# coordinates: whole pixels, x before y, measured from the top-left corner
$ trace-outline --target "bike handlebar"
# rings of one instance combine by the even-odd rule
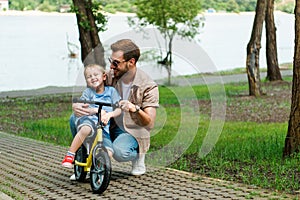
[[[109,103],[105,102],[93,101],[85,100],[78,98],[73,98],[72,101],[74,103],[82,103],[91,104],[95,104],[101,106],[115,107],[119,107],[119,106],[118,102],[114,104]]]

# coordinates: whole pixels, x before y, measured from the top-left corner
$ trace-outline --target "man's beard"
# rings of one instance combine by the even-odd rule
[[[119,79],[122,77],[124,78],[128,72],[129,70],[128,63],[126,63],[126,66],[124,70],[122,70],[122,71],[117,69],[115,72],[117,73],[114,73],[115,77]]]

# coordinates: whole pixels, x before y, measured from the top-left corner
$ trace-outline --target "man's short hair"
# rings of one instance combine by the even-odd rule
[[[122,51],[124,54],[123,56],[125,60],[126,61],[131,60],[129,59],[134,58],[135,60],[135,62],[137,62],[140,56],[140,50],[139,48],[132,40],[128,39],[122,39],[116,42],[111,45],[111,50],[114,52],[118,51]]]

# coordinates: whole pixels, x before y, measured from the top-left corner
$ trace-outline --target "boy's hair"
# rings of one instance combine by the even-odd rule
[[[92,68],[95,67],[99,68],[100,71],[104,74],[105,74],[105,69],[101,66],[97,64],[89,64],[85,66],[84,67],[84,76],[86,72],[87,67],[88,68]]]
[[[140,50],[139,48],[132,40],[128,39],[122,39],[116,42],[111,45],[111,50],[114,52],[118,51],[122,51],[124,53],[123,57],[124,56],[125,61],[127,61],[134,57],[135,61],[136,62],[137,62],[140,56]]]

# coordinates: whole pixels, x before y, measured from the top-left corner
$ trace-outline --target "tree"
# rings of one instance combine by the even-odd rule
[[[138,20],[134,21],[132,17],[130,20],[130,26],[136,25],[139,27],[145,27],[149,25],[152,25],[158,29],[162,35],[166,42],[167,55],[163,60],[158,63],[162,64],[166,68],[168,75],[168,84],[171,84],[172,58],[172,44],[173,40],[176,35],[183,37],[181,38],[193,39],[199,32],[199,27],[204,24],[202,19],[198,17],[198,15],[201,9],[201,0],[195,0],[185,1],[183,0],[179,1],[169,0],[135,0],[135,4],[137,9],[136,13]]]
[[[240,8],[241,13],[243,11],[254,11],[257,4],[257,0],[246,0],[248,1],[242,0],[236,0],[236,1],[238,4]]]
[[[239,6],[235,0],[230,0],[227,2],[226,11],[229,12],[234,12],[238,13],[239,11]]]
[[[266,35],[266,48],[267,68],[267,80],[272,81],[282,80],[282,79],[278,63],[277,54],[276,30],[274,19],[274,0],[267,0],[266,15],[265,15]]]
[[[299,108],[300,100],[300,0],[296,0],[295,11],[295,42],[294,53],[293,70],[292,93],[291,104],[291,108],[287,135],[285,141],[285,146],[283,154],[284,156],[288,156],[293,154],[294,153],[299,153],[300,151],[300,130],[299,126],[300,122],[300,106]]]
[[[259,59],[259,55],[261,46],[261,40],[263,24],[265,16],[266,4],[266,0],[258,0],[257,3],[256,7],[256,11],[252,32],[251,37],[249,42],[247,46],[247,54],[246,67],[248,79],[249,87],[249,95],[252,96],[261,96],[262,94],[260,83]]]
[[[105,31],[105,25],[107,21],[106,17],[99,12],[99,8],[100,8],[98,3],[92,2],[92,0],[73,0],[74,8],[73,8],[76,14],[78,26],[79,34],[79,38],[81,46],[81,59],[85,66],[86,65],[91,63],[95,63],[105,67],[104,54],[104,49],[100,40],[98,33],[100,31]]]

